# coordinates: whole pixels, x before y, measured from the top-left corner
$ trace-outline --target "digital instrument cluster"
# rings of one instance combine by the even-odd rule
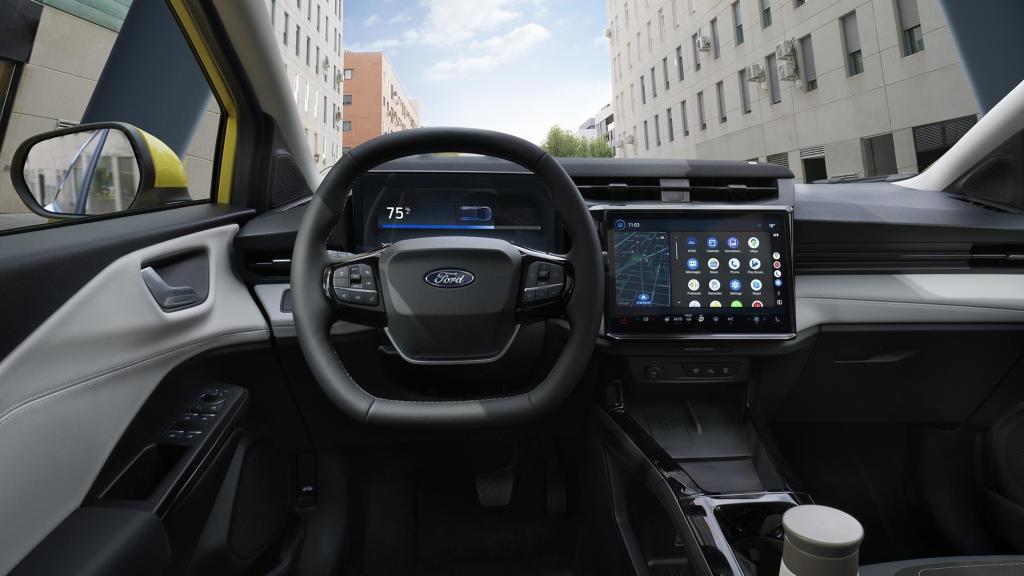
[[[544,251],[557,250],[557,221],[545,189],[535,176],[515,174],[469,174],[392,173],[366,175],[353,190],[353,208],[357,251],[370,251],[406,239],[433,236],[482,236],[501,239],[526,248]]]
[[[607,211],[604,224],[610,264],[607,299],[606,330],[612,337],[651,336],[707,337],[716,335],[768,337],[789,336],[794,333],[791,243],[791,212],[787,210],[730,210],[644,211]]]

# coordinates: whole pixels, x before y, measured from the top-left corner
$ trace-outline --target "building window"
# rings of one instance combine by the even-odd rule
[[[793,0],[793,3],[794,9],[803,6],[806,2],[806,0]]]
[[[725,98],[724,89],[724,81],[720,81],[716,83],[716,96],[717,100],[719,117],[720,123],[726,123],[727,119]]]
[[[649,151],[650,148],[648,122],[649,121],[643,120],[643,127],[645,146],[645,150]]]
[[[699,71],[701,67],[699,52],[698,38],[699,36],[699,29],[698,32],[693,34],[691,40],[693,54],[694,66],[695,71]]]
[[[851,12],[840,19],[843,44],[846,56],[846,66],[848,76],[854,76],[863,72],[863,65],[858,26],[857,20],[855,12]]]
[[[342,128],[343,132],[350,132],[352,129],[352,122],[347,120],[346,120],[342,122]]]
[[[659,114],[655,114],[654,118],[655,138],[656,146],[661,146],[660,118]]]
[[[959,140],[977,121],[976,114],[932,124],[913,127],[913,134],[918,171],[924,171],[927,167],[941,156]]]
[[[644,75],[640,75],[640,83],[641,105],[646,104],[646,87]]]
[[[713,58],[718,59],[720,55],[720,46],[718,30],[717,18],[711,20],[710,24],[712,41]]]
[[[681,118],[683,133],[684,137],[689,135],[688,115],[687,110],[687,104],[684,99],[681,103]]]
[[[667,128],[668,138],[670,142],[674,141],[674,129],[673,110],[671,107],[666,109],[666,122]]]
[[[306,38],[305,57],[307,66],[310,65],[310,53],[311,39],[307,34]]]
[[[663,9],[659,9],[658,13],[659,23],[659,40],[663,41],[665,36],[666,22],[664,14]]]
[[[707,127],[704,102],[703,91],[697,93],[698,107],[698,112],[699,126],[701,130],[705,130]]]
[[[319,75],[320,61],[320,48],[318,45],[316,48],[316,57],[314,63],[315,73]]]
[[[738,0],[733,2],[731,6],[733,20],[734,24],[735,44],[739,45],[743,44],[744,40],[743,26],[742,21],[740,3]]]
[[[317,13],[316,30],[319,31],[321,30],[321,22],[320,24],[321,16],[321,7],[318,3],[317,8]]]
[[[651,66],[650,71],[652,91],[652,97],[657,99],[657,85],[655,72],[655,68]]]
[[[669,71],[667,56],[662,61],[664,87],[666,91],[670,88]]]
[[[752,111],[749,87],[749,82],[746,69],[741,69],[738,73],[739,88],[740,92],[742,113],[747,114]]]
[[[351,80],[353,76],[353,69],[343,69],[343,79],[346,80]]]
[[[295,32],[295,56],[301,56],[300,48],[301,30],[300,26],[296,23]]]
[[[893,137],[891,133],[861,139],[864,161],[864,173],[865,177],[896,174],[898,172]]]
[[[648,41],[649,54],[653,54],[653,49],[654,45],[653,38],[652,25],[651,21],[648,21],[646,26]]]
[[[270,0],[270,12],[272,28],[276,28],[275,23],[276,25],[276,0]]]
[[[283,39],[283,43],[286,47],[288,45],[289,29],[289,14],[286,12],[284,12],[284,22]]]
[[[631,111],[635,113],[636,112],[635,97],[635,85],[631,83],[630,87],[631,105]]]
[[[775,53],[768,55],[766,60],[767,72],[769,79],[769,88],[770,104],[776,104],[781,102],[781,89],[776,61]]]
[[[676,49],[676,57],[677,77],[680,82],[684,80],[683,50],[680,44]]]
[[[827,180],[826,160],[823,156],[803,158],[802,160],[804,175],[804,182],[811,183],[818,181]]]
[[[761,20],[762,28],[768,28],[772,23],[772,16],[771,11],[770,0],[760,0],[761,12]]]
[[[903,53],[905,57],[924,50],[924,42],[919,13],[917,0],[897,0],[897,5],[898,18],[902,34]]]
[[[802,77],[805,91],[809,92],[817,89],[817,82],[813,48],[811,36],[807,35],[799,39],[799,44],[801,59],[800,67],[802,70]]]
[[[344,95],[343,96],[343,105],[351,105],[352,103],[352,95],[350,94],[346,94]]]

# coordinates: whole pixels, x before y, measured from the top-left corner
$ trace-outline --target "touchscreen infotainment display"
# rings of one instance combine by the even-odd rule
[[[786,210],[736,211],[693,210],[689,211],[611,211],[606,214],[605,226],[611,270],[608,292],[607,332],[611,335],[788,335],[794,332],[792,309],[792,265],[790,261],[791,214]]]

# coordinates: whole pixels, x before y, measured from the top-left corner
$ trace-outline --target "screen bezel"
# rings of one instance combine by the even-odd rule
[[[602,206],[601,233],[610,266],[606,275],[604,335],[608,338],[622,340],[782,340],[796,338],[796,305],[794,275],[794,220],[792,207],[786,206],[730,206],[710,205],[706,206],[668,207],[644,205],[640,206]],[[610,242],[611,234],[611,221],[619,214],[627,213],[632,217],[667,219],[677,218],[684,219],[696,212],[704,217],[718,213],[725,217],[741,215],[783,215],[786,238],[783,278],[789,288],[786,292],[785,317],[788,321],[775,331],[755,332],[680,332],[667,330],[663,332],[616,330],[609,323],[616,314],[614,256],[611,252]]]

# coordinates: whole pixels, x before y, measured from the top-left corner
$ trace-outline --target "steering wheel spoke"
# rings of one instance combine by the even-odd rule
[[[380,282],[378,251],[364,254],[356,255],[328,265],[324,271],[324,288],[327,296],[335,306],[335,313],[339,319],[374,326],[383,326],[387,324],[387,316],[382,297]]]
[[[517,318],[525,322],[553,318],[563,317],[568,300],[571,295],[573,280],[572,268],[567,256],[531,250],[519,247],[522,258],[522,275],[516,313]]]

